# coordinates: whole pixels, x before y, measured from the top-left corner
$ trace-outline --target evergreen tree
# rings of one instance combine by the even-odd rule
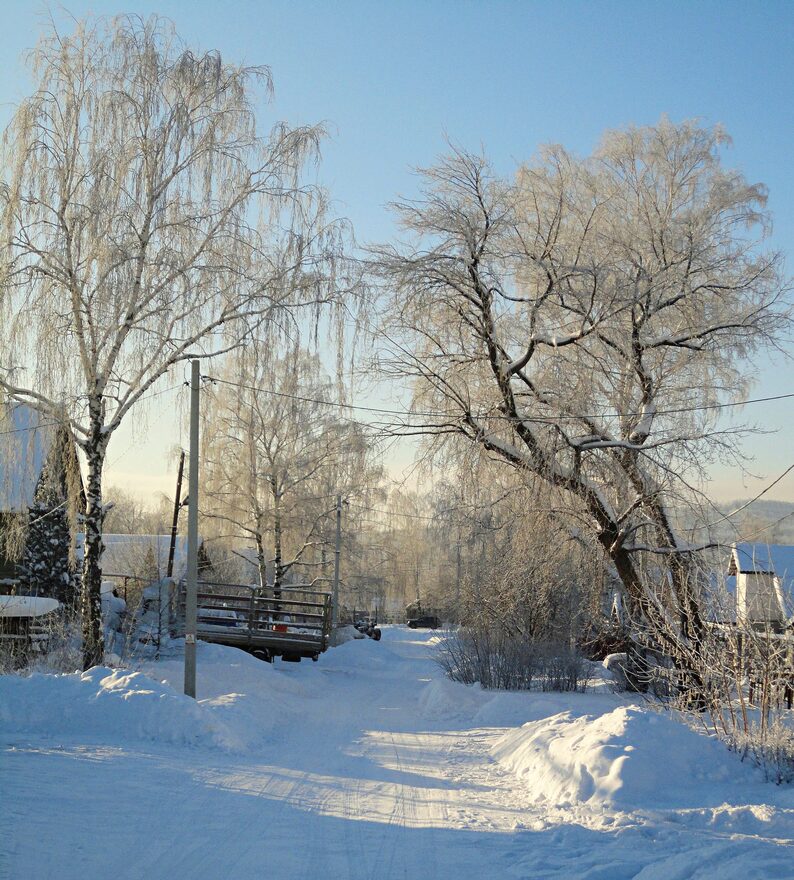
[[[20,577],[26,581],[30,594],[51,597],[70,607],[74,606],[78,593],[79,577],[70,558],[71,537],[67,512],[64,505],[47,506],[40,503],[29,508],[30,520],[24,552],[19,567]]]
[[[29,509],[29,519],[24,550],[18,568],[19,575],[31,595],[52,597],[69,607],[75,606],[79,592],[79,578],[74,557],[71,553],[72,540],[69,511],[69,478],[76,465],[68,431],[59,430],[38,480],[32,505]]]

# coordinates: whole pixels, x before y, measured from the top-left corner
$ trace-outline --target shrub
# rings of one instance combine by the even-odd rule
[[[510,635],[494,628],[468,627],[447,635],[439,649],[437,661],[450,679],[468,684],[479,682],[485,689],[563,691],[582,691],[586,688],[589,675],[589,665],[583,657],[565,644],[545,641],[536,641]]]

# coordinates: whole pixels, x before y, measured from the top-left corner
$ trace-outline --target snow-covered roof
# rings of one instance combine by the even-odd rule
[[[733,545],[729,570],[729,575],[748,574],[769,574],[775,577],[779,597],[786,617],[791,617],[794,612],[794,546],[746,542],[738,542]]]
[[[56,428],[52,421],[31,407],[19,404],[8,407],[0,429],[0,511],[20,511],[32,506],[38,481],[56,435]]]
[[[166,573],[170,543],[170,534],[160,535],[143,535],[103,534],[103,542],[105,546],[101,561],[101,566],[104,574],[139,575],[147,562],[153,564],[157,571],[150,573],[161,579]],[[185,576],[187,564],[187,537],[183,535],[176,535],[173,576],[178,579]]]
[[[708,621],[716,623],[736,623],[737,619],[736,606],[736,577],[731,575],[725,576],[715,571],[710,574],[708,581],[708,587],[703,598],[703,611]]]
[[[779,545],[760,543],[741,542],[733,545],[730,574],[745,573],[767,573],[775,575],[780,578],[783,583],[788,583],[790,587],[794,586],[794,545]]]
[[[43,597],[19,596],[0,595],[0,617],[4,618],[17,617],[35,617],[51,613],[60,607],[60,603],[55,599]]]

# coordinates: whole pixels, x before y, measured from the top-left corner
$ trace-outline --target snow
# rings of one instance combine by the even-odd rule
[[[632,441],[641,443],[650,435],[653,421],[656,414],[656,406],[651,402],[643,404],[640,413],[640,417],[638,422],[632,433],[631,437]]]
[[[727,587],[729,594],[736,595],[736,585],[742,574],[768,574],[774,576],[774,587],[777,594],[777,600],[786,618],[794,617],[794,545],[779,545],[762,543],[738,542],[732,546],[732,562]]]
[[[0,617],[6,618],[15,617],[35,617],[45,615],[57,610],[60,604],[57,600],[43,597],[20,596],[0,595]]]
[[[752,771],[729,754],[721,743],[692,730],[679,720],[642,707],[622,706],[600,715],[575,715],[569,711],[526,724],[502,737],[492,749],[494,757],[528,783],[529,790],[538,800],[555,805],[563,803],[602,809],[606,806],[628,810],[639,807],[656,809],[660,806],[690,806],[702,804],[704,788],[712,789],[727,781],[732,785],[738,780],[751,781]]]
[[[368,638],[365,634],[356,629],[354,625],[345,625],[333,630],[330,639],[331,646],[337,647],[352,640]]]
[[[450,682],[432,659],[440,635],[384,626],[382,641],[350,640],[313,662],[266,664],[236,649],[198,643],[198,700],[182,696],[183,660],[176,642],[171,655],[132,670],[97,668],[84,673],[0,677],[0,785],[15,796],[4,803],[0,861],[10,877],[216,878],[222,876],[388,878],[585,878],[589,880],[793,877],[794,789],[763,783],[758,773],[718,743],[676,719],[606,691],[582,694],[502,693]]]
[[[0,510],[9,511],[25,510],[33,505],[36,486],[55,436],[54,424],[32,407],[16,403],[8,408],[0,433]]]
[[[4,679],[0,707],[0,726],[19,735],[47,731],[49,739],[66,737],[87,742],[131,742],[147,740],[180,745],[222,746],[223,740],[205,708],[166,685],[137,672],[96,667],[87,672],[58,676],[34,674],[27,678],[8,676]]]
[[[794,582],[794,546],[759,543],[740,542],[733,545],[734,556],[738,571],[748,573],[770,573],[776,575],[785,581]]]
[[[137,574],[145,564],[152,563],[163,577],[166,571],[171,539],[171,535],[143,535],[103,534],[104,549],[101,560],[102,569],[105,574]],[[178,579],[185,574],[187,563],[187,537],[177,534],[175,544],[174,567],[174,576]]]

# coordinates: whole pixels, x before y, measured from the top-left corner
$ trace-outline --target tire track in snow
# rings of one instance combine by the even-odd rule
[[[384,876],[392,876],[395,857],[399,845],[405,837],[406,821],[406,788],[402,779],[399,783],[399,796],[395,798],[395,805],[383,834],[383,842],[391,837],[391,844],[388,861],[388,866]],[[401,775],[403,772],[403,766],[394,737],[393,732],[390,736],[391,746]],[[402,833],[398,835],[389,832],[394,825],[400,828]],[[403,846],[402,851],[408,853],[409,849]],[[373,872],[371,880],[377,875]]]

